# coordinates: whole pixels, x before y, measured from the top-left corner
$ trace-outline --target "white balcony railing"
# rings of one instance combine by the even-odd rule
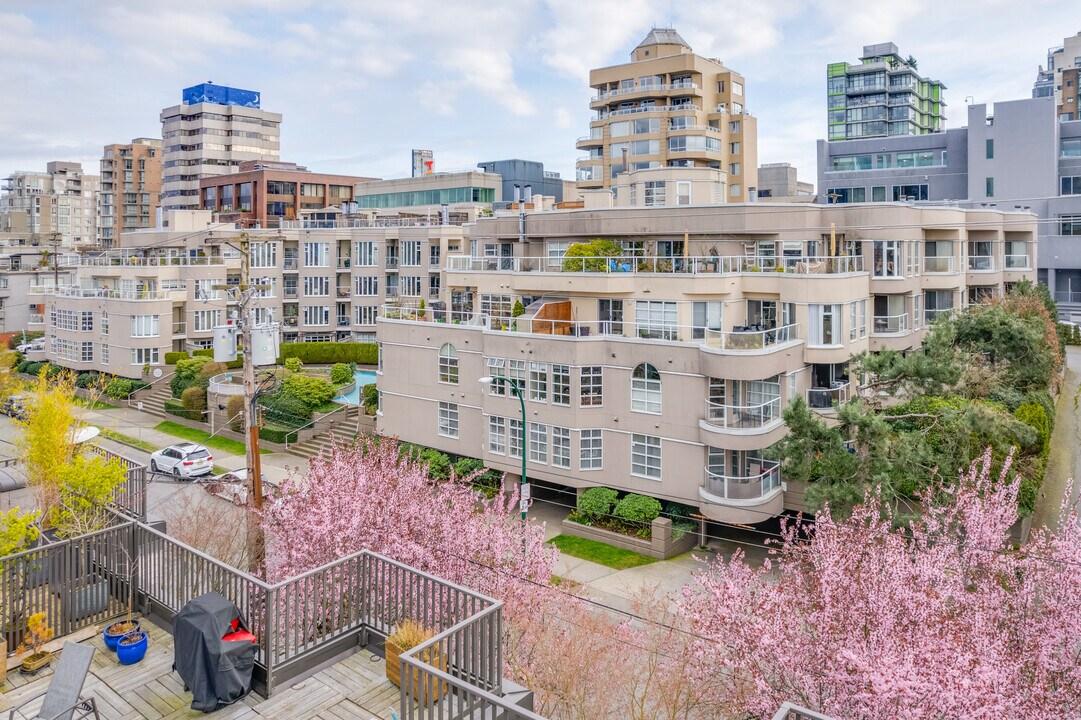
[[[677,91],[698,89],[698,85],[691,82],[680,82],[671,84],[640,84],[630,88],[618,88],[614,90],[599,93],[591,98],[591,102],[596,102],[614,97],[623,96],[639,93],[675,90]]]
[[[109,255],[85,256],[70,264],[85,267],[198,267],[221,266],[226,265],[224,257],[154,256],[149,257],[127,256],[120,254],[113,254]]]
[[[955,273],[955,258],[952,256],[929,256],[924,258],[924,273]]]
[[[991,271],[995,269],[994,260],[994,256],[978,256],[972,255],[968,257],[968,269],[972,271]]]
[[[704,421],[712,427],[724,430],[737,430],[760,429],[782,420],[781,397],[776,397],[756,405],[728,405],[706,400],[705,416]]]
[[[909,328],[909,315],[907,313],[898,315],[880,316],[876,315],[873,319],[873,333],[878,334],[894,334],[906,332]]]
[[[746,462],[745,475],[731,475],[710,470],[707,466],[704,470],[705,477],[702,489],[711,497],[721,500],[751,500],[765,496],[781,485],[779,462],[770,460],[761,459]]]
[[[1005,269],[1031,269],[1031,264],[1028,255],[1005,255]]]
[[[851,384],[848,382],[841,383],[836,381],[830,388],[807,388],[807,405],[813,409],[830,409],[844,404],[848,399]]]
[[[754,273],[770,273],[804,275],[821,275],[863,272],[863,258],[859,256],[829,257],[801,256],[767,257],[727,256],[688,257],[678,256],[652,257],[567,257],[559,259],[544,257],[450,256],[447,260],[447,271],[454,272],[522,272],[622,274],[628,273],[698,275]]]
[[[31,286],[30,294],[42,294],[63,297],[111,299],[129,301],[148,301],[179,300],[184,299],[187,291],[186,284],[181,283],[178,287],[172,288],[148,290],[120,290],[111,288],[66,286],[57,287],[47,286]]]

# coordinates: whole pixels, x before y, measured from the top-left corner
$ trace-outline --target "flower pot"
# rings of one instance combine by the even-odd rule
[[[146,653],[148,646],[148,635],[143,631],[137,630],[128,634],[121,638],[116,648],[118,660],[122,665],[131,665],[137,663],[143,659]]]
[[[424,684],[419,677],[413,677],[412,682],[412,695],[415,700],[428,704],[436,702],[448,689],[445,683],[430,679]],[[396,686],[401,687],[402,664],[400,660],[401,653],[405,652],[409,648],[401,648],[388,639],[385,644],[386,668],[387,679]],[[445,672],[447,668],[447,662],[445,657],[429,649],[422,653],[422,659],[425,663],[435,667]]]
[[[35,674],[48,665],[53,658],[52,653],[39,651],[23,659],[20,666],[20,671],[25,674]]]
[[[132,632],[140,629],[140,625],[138,620],[134,620],[129,624],[125,621],[116,622],[103,629],[103,638],[105,643],[109,650],[116,651],[120,639]],[[117,629],[122,625],[124,629]]]

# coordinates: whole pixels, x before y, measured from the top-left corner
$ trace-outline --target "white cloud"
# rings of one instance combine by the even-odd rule
[[[574,126],[573,116],[567,108],[563,107],[557,107],[553,112],[553,122],[556,127],[562,129],[568,129]]]
[[[534,51],[540,53],[543,63],[577,82],[585,82],[590,69],[609,64],[612,56],[618,52],[625,52],[627,60],[634,47],[650,29],[650,4],[645,0],[545,0],[551,28],[540,33],[533,45]]]

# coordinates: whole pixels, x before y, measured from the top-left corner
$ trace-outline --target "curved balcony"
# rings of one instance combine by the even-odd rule
[[[783,422],[780,396],[756,405],[729,405],[706,400],[705,416],[702,421],[712,429],[740,434],[756,434],[766,432]]]
[[[873,320],[872,332],[877,335],[882,334],[901,334],[906,332],[910,329],[909,322],[909,317],[907,313],[884,316],[874,315]]]
[[[735,523],[753,523],[760,522],[770,515],[779,515],[783,510],[783,493],[779,464],[775,461],[761,459],[748,464],[746,475],[732,475],[711,471],[708,467],[704,469],[704,480],[699,489],[699,497],[703,504],[698,507],[704,515],[716,521]]]
[[[821,413],[831,414],[835,412],[837,408],[847,402],[851,386],[851,382],[835,382],[830,388],[807,388],[807,403],[811,409]]]
[[[241,376],[231,373],[227,373],[215,376],[210,379],[208,388],[211,393],[227,396],[240,395],[244,395],[244,388]]]

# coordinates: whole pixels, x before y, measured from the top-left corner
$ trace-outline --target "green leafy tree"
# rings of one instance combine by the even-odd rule
[[[58,503],[50,509],[48,517],[49,525],[56,528],[60,537],[73,537],[103,529],[109,526],[112,518],[108,505],[117,490],[126,480],[126,470],[118,459],[107,460],[97,456],[86,458],[79,456],[69,465],[61,469],[59,475],[60,487]]]
[[[608,266],[611,258],[619,258],[623,256],[622,246],[617,242],[610,239],[597,238],[588,242],[571,244],[564,255],[563,270],[570,272],[604,272],[608,270]]]
[[[330,378],[332,383],[340,385],[352,382],[354,378],[352,369],[349,364],[343,363],[336,363],[331,367],[330,374]]]
[[[37,512],[23,512],[17,507],[0,514],[0,558],[27,550],[39,538],[39,530],[36,523],[39,517]]]
[[[323,378],[298,374],[294,374],[286,377],[283,382],[283,390],[298,399],[311,409],[315,409],[333,399],[335,392],[334,386],[327,380]]]

